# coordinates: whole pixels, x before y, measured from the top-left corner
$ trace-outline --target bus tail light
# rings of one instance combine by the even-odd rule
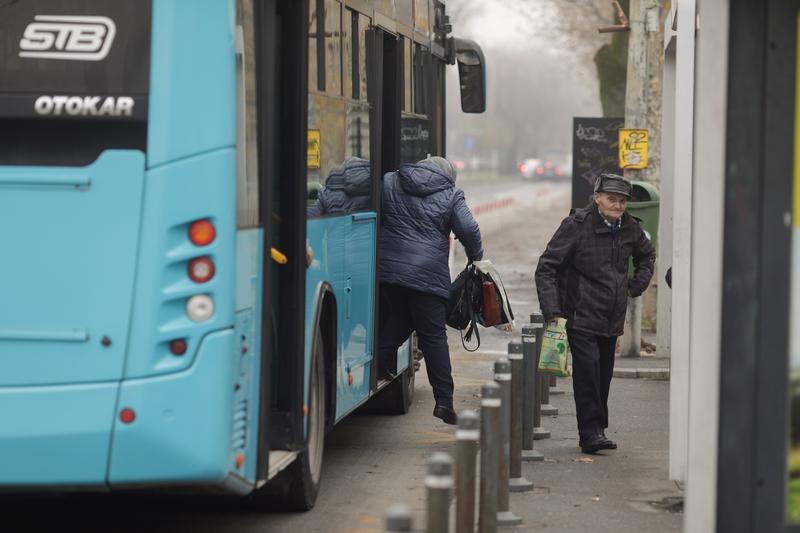
[[[170,351],[173,355],[180,356],[184,355],[187,350],[187,342],[183,339],[175,339],[170,342]]]
[[[136,417],[135,412],[129,408],[125,408],[120,411],[120,419],[122,423],[128,424],[132,423]]]
[[[190,297],[186,304],[186,313],[191,320],[195,322],[204,322],[211,318],[214,312],[214,304],[212,299],[207,295],[201,294]]]
[[[195,283],[204,283],[210,280],[214,276],[215,270],[213,261],[208,257],[202,257],[191,260],[188,266],[188,275]]]
[[[197,246],[205,246],[211,244],[215,238],[215,229],[212,223],[206,219],[199,220],[192,223],[189,228],[189,238],[191,242]]]

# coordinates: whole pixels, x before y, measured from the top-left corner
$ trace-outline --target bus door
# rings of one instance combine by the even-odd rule
[[[305,402],[304,388],[305,312],[305,281],[307,264],[305,199],[306,141],[307,91],[306,62],[308,43],[304,32],[309,3],[289,0],[270,0],[258,4],[258,20],[261,31],[257,33],[257,45],[262,53],[259,80],[259,164],[261,180],[260,187],[266,193],[259,196],[259,211],[264,230],[264,284],[263,291],[261,391],[259,430],[258,479],[266,479],[268,466],[268,450],[296,450],[303,447],[305,440],[303,406]],[[280,253],[276,256],[272,254],[272,249]]]
[[[396,171],[400,164],[400,125],[403,89],[402,48],[397,36],[379,27],[373,27],[367,33],[367,73],[371,90],[369,98],[372,109],[372,124],[370,142],[373,147],[371,163],[375,189],[374,208],[379,221],[380,215],[380,193],[382,185],[382,176],[388,172]],[[371,390],[376,392],[379,360],[379,328],[375,327],[373,368],[371,383]],[[373,316],[378,320],[379,315],[379,285],[377,275],[374,283],[375,293]],[[376,243],[380,236],[380,225],[376,223]],[[375,250],[376,266],[379,259],[379,251]],[[405,366],[399,364],[398,370]]]

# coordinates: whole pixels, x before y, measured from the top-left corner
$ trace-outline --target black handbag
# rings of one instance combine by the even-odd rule
[[[456,278],[451,285],[448,301],[447,312],[447,325],[461,331],[461,340],[465,350],[473,352],[478,350],[480,346],[480,338],[477,326],[482,307],[482,284],[481,277],[473,264],[469,264]],[[477,344],[472,350],[465,344],[470,341],[474,332]],[[463,329],[468,329],[465,334]]]

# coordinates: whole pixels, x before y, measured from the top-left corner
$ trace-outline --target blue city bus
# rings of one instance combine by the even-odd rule
[[[378,379],[378,286],[376,277],[380,176],[404,163],[444,152],[445,67],[458,62],[464,112],[482,112],[485,104],[483,55],[473,42],[452,38],[443,3],[436,0],[194,0],[110,1],[24,0],[0,5],[0,490],[209,490],[251,497],[255,504],[281,501],[295,510],[312,508],[318,491],[325,431],[368,400],[377,408],[398,413],[408,411],[414,388],[414,366],[409,342],[399,350],[393,379]],[[341,177],[358,167],[360,201],[333,210],[316,208]]]

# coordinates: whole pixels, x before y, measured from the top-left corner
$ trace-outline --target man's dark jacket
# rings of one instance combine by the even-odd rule
[[[626,213],[622,217],[621,227],[615,231],[610,228],[599,213],[595,203],[585,208],[575,210],[563,221],[540,258],[536,270],[535,277],[540,306],[547,321],[558,315],[565,317],[570,328],[608,337],[619,336],[623,331],[628,296],[639,297],[647,288],[653,273],[655,257],[654,248],[637,219]],[[628,280],[628,263],[632,256],[635,269],[634,277]]]
[[[311,217],[329,214],[340,214],[370,209],[370,161],[353,157],[347,159],[343,164],[333,168],[327,178],[325,186],[320,190],[316,202],[307,208],[307,216]]]
[[[468,257],[472,261],[482,259],[483,253],[479,227],[466,204],[463,191],[455,186],[455,172],[447,173],[436,165],[427,163],[402,165],[397,172],[388,173],[383,177],[382,196],[382,219],[379,249],[379,279],[381,283],[395,284],[431,294],[444,298],[448,298],[451,282],[448,263],[449,249],[449,238],[451,230],[464,246]]]

